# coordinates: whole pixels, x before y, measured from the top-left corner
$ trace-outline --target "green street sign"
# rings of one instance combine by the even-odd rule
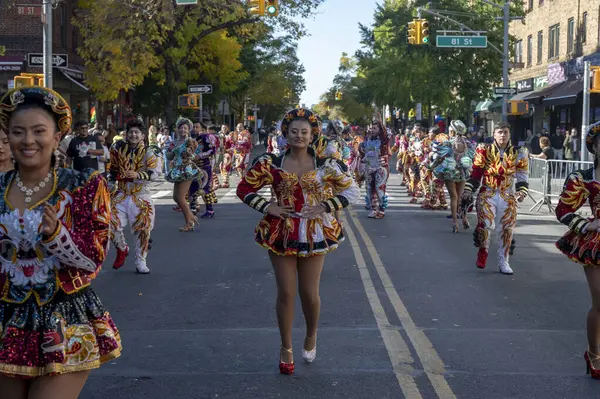
[[[198,1],[199,0],[176,0],[176,5],[197,5]]]
[[[436,36],[436,46],[443,48],[487,48],[488,45],[487,40],[487,36]]]

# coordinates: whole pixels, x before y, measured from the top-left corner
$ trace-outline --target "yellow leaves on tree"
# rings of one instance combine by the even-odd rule
[[[0,56],[3,56],[5,53],[5,48],[4,46],[0,46]]]

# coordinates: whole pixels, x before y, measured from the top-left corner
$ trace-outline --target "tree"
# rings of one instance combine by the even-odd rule
[[[174,122],[177,94],[189,83],[205,80],[221,85],[224,91],[235,87],[245,76],[239,61],[241,46],[239,39],[251,35],[253,31],[248,24],[258,25],[259,20],[248,16],[245,5],[238,0],[203,0],[194,6],[176,6],[175,0],[79,0],[80,9],[74,21],[84,38],[83,45],[78,51],[86,63],[86,81],[101,100],[114,100],[119,92],[141,84],[148,78],[155,80],[158,86],[164,86],[164,94],[167,123]],[[266,22],[286,30],[304,33],[302,24],[291,19],[292,12],[305,16],[325,0],[282,0],[280,17]]]
[[[5,53],[5,47],[0,45],[0,56],[3,56]]]

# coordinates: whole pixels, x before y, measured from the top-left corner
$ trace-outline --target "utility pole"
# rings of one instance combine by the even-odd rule
[[[583,83],[584,87],[583,94],[583,103],[582,122],[582,126],[580,134],[581,142],[580,146],[581,148],[580,152],[581,154],[581,161],[584,162],[588,160],[588,153],[586,145],[586,134],[588,127],[589,123],[590,95],[591,65],[591,61],[584,61],[584,74]]]
[[[503,26],[504,30],[503,47],[503,87],[509,87],[508,72],[509,42],[509,34],[510,10],[509,8],[510,4],[509,0],[505,0],[503,8]],[[502,121],[507,123],[507,103],[508,95],[504,93],[502,104]]]
[[[52,89],[53,87],[53,78],[52,74],[53,64],[53,50],[52,46],[53,18],[52,14],[53,0],[43,0],[43,12],[42,16],[43,28],[43,58],[44,62],[43,65],[44,83],[45,87]]]

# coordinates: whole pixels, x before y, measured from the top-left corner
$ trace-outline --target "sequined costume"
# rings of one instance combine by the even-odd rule
[[[283,155],[288,148],[287,140],[286,139],[283,135],[279,134],[273,139],[272,143],[273,149],[272,153],[277,156]]]
[[[396,154],[397,158],[396,167],[397,172],[403,174],[402,179],[401,186],[406,186],[408,183],[408,178],[407,173],[403,173],[404,171],[404,167],[405,155],[408,149],[409,144],[407,135],[403,134],[396,135],[395,143],[391,150],[392,154]]]
[[[492,144],[481,144],[477,147],[470,179],[466,184],[465,193],[475,193],[479,189],[476,201],[478,222],[474,232],[474,245],[479,248],[477,259],[477,267],[484,268],[486,264],[490,242],[490,235],[493,229],[497,232],[498,246],[498,265],[503,273],[512,274],[509,264],[509,253],[517,217],[517,201],[514,188],[516,180],[516,191],[526,195],[528,188],[528,151],[524,148],[517,148],[509,144],[507,148],[503,150],[496,143]]]
[[[333,158],[337,160],[342,160],[342,149],[341,145],[339,141],[334,139],[330,139],[323,135],[321,135],[313,142],[312,147],[314,148],[316,156],[319,158]]]
[[[257,193],[262,187],[273,186],[278,203],[282,206],[292,205],[296,212],[300,212],[305,204],[313,206],[323,203],[328,212],[315,219],[307,219],[296,217],[281,219],[266,214],[255,230],[255,240],[261,246],[279,255],[306,257],[325,254],[335,249],[344,238],[341,227],[333,215],[336,210],[340,210],[357,200],[359,191],[352,178],[343,172],[343,165],[331,158],[316,158],[313,148],[308,148],[309,153],[315,158],[315,169],[303,175],[300,180],[295,174],[286,172],[282,167],[287,153],[278,157],[271,154],[260,156],[240,182],[237,188],[237,195],[244,203],[264,214],[270,202]],[[330,188],[335,196],[328,198],[324,193]]]
[[[197,136],[198,146],[195,153],[195,164],[204,172],[198,176],[201,178],[193,180],[190,190],[190,209],[196,214],[199,195],[202,195],[206,208],[206,212],[202,217],[212,217],[214,213],[213,206],[217,201],[217,197],[214,190],[213,181],[213,162],[217,149],[217,139],[213,134],[204,133]]]
[[[0,173],[0,185],[5,193],[0,200],[0,233],[3,244],[0,255],[2,263],[0,274],[0,373],[30,377],[76,372],[93,369],[119,356],[121,351],[120,335],[110,315],[90,286],[106,256],[111,217],[109,192],[105,179],[96,172],[86,174],[70,169],[60,168],[54,171],[53,188],[49,196],[20,214],[8,201],[7,194],[16,172]],[[39,232],[46,201],[55,208],[59,221],[58,228],[52,236],[44,238]]]
[[[178,143],[174,143],[167,152],[167,159],[171,162],[171,166],[165,178],[168,181],[172,183],[178,183],[201,178],[200,174],[205,173],[193,162],[198,145],[197,141],[191,137],[186,137],[184,140]]]
[[[473,166],[473,162],[475,155],[475,149],[473,143],[460,134],[442,143],[437,142],[433,145],[434,157],[433,172],[436,177],[442,180],[447,181],[459,182],[468,180]]]
[[[246,130],[241,131],[243,132],[238,133],[237,139],[235,143],[234,150],[234,167],[239,177],[243,176],[247,168],[249,161],[251,152],[253,147],[252,142],[252,135]]]
[[[594,267],[600,267],[600,232],[595,230],[587,231],[590,220],[575,213],[588,202],[595,220],[600,218],[600,183],[595,180],[594,173],[594,168],[572,172],[566,180],[555,211],[558,220],[570,229],[556,243],[556,248],[570,259],[585,266]]]
[[[229,188],[230,184],[229,182],[233,164],[234,158],[234,149],[236,141],[237,133],[235,132],[231,132],[225,137],[224,142],[224,151],[223,160],[220,166],[221,178],[221,188]]]
[[[110,179],[116,183],[115,189],[111,194],[113,210],[111,237],[113,243],[117,250],[117,255],[113,266],[116,270],[124,265],[129,250],[123,230],[129,225],[136,241],[135,252],[135,263],[137,271],[141,273],[148,273],[149,271],[146,265],[146,258],[148,252],[151,232],[154,226],[155,210],[149,187],[150,183],[160,177],[161,173],[160,159],[152,149],[147,147],[142,144],[132,147],[125,141],[119,141],[111,147]],[[130,179],[124,177],[127,171],[135,171],[138,178]]]
[[[422,196],[422,193],[420,185],[420,164],[423,159],[422,139],[415,135],[410,138],[409,142],[409,146],[404,159],[404,163],[408,176],[408,195],[412,197],[409,203],[416,203],[418,198]]]
[[[368,137],[359,147],[359,154],[361,162],[359,167],[362,178],[365,182],[365,186],[367,191],[365,197],[366,207],[370,210],[369,217],[374,218],[382,218],[387,207],[388,203],[386,191],[386,186],[389,173],[388,165],[389,161],[389,143],[388,136],[385,130],[381,129],[380,135]]]

